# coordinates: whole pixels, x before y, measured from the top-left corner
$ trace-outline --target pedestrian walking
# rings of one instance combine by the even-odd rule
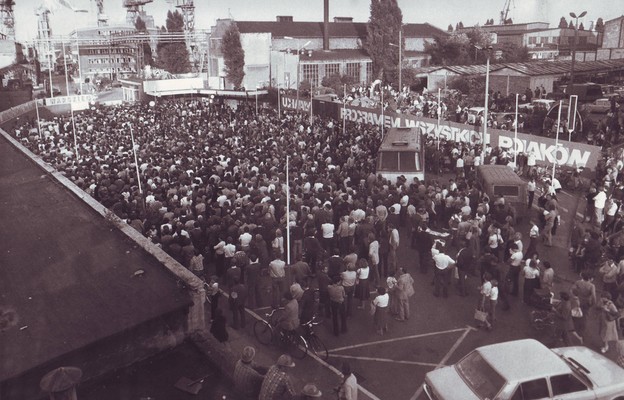
[[[271,304],[273,308],[279,307],[281,299],[286,290],[285,262],[279,258],[275,258],[274,260],[269,263],[269,273],[271,280],[272,298],[272,302]]]
[[[599,328],[599,332],[603,345],[601,349],[602,354],[608,351],[610,341],[619,341],[617,321],[620,316],[619,311],[612,301],[610,293],[605,291],[601,295],[601,300],[598,306],[600,311]]]
[[[437,297],[441,295],[446,298],[448,295],[448,287],[452,271],[456,266],[456,262],[449,256],[443,253],[443,245],[437,243],[432,250],[433,258],[435,266],[434,273],[434,290],[433,294]]]
[[[229,298],[229,303],[230,309],[233,315],[233,323],[232,327],[235,329],[239,329],[239,327],[245,328],[245,306],[248,293],[246,286],[242,283],[235,279],[234,284],[231,290]]]
[[[346,270],[341,273],[341,284],[344,288],[346,296],[346,305],[345,303],[346,310],[346,314],[349,318],[352,314],[352,309],[353,299],[355,295],[357,277],[357,273],[354,266],[349,266]]]
[[[399,270],[399,276],[397,280],[398,294],[399,294],[398,301],[398,314],[395,319],[401,321],[405,321],[409,319],[410,315],[410,308],[409,299],[413,296],[415,292],[413,287],[414,281],[412,277],[406,270],[403,266]]]
[[[523,300],[525,304],[530,304],[531,296],[535,289],[540,289],[540,271],[537,264],[535,260],[528,260],[528,264],[523,269],[524,284],[523,287]]]
[[[377,296],[372,300],[372,305],[374,324],[375,329],[378,334],[381,335],[388,331],[387,319],[389,302],[389,297],[384,287],[378,287],[377,292]]]
[[[333,332],[335,336],[339,336],[340,333],[347,333],[347,322],[345,305],[346,297],[345,289],[341,284],[341,277],[335,277],[333,283],[327,287],[329,296],[333,327]]]
[[[358,281],[356,291],[357,297],[360,301],[359,309],[365,309],[367,304],[370,299],[370,292],[369,277],[370,269],[368,263],[366,259],[360,259],[358,262],[358,268],[356,272]]]

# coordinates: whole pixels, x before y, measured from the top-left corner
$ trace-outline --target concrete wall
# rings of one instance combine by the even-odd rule
[[[245,74],[242,85],[249,90],[254,89],[258,86],[261,87],[267,86],[270,78],[270,63],[271,33],[247,33],[241,35],[241,44],[245,54],[245,64],[244,68]]]

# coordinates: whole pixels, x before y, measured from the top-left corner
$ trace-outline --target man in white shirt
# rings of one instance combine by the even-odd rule
[[[607,196],[602,186],[598,188],[598,191],[594,197],[595,221],[594,221],[597,225],[601,225],[603,221],[604,217],[604,209],[606,202]]]
[[[452,270],[455,266],[456,262],[448,255],[444,254],[442,246],[437,242],[432,250],[435,267],[434,272],[434,296],[439,297],[441,292],[444,298],[448,297],[448,287],[450,280]]]
[[[509,266],[508,277],[511,283],[510,295],[517,297],[518,293],[519,275],[521,268],[523,257],[523,253],[514,242],[510,250]]]

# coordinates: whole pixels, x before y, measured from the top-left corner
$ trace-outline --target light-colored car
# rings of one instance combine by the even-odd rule
[[[483,107],[473,107],[468,109],[467,122],[472,125],[474,125],[478,119],[480,119],[484,114],[485,108]]]
[[[598,99],[591,103],[585,105],[586,110],[591,113],[607,113],[610,111],[611,107],[611,103],[609,99],[607,98],[601,98],[603,99]]]
[[[519,104],[518,107],[519,112],[529,112],[536,108],[544,108],[546,111],[550,109],[555,102],[555,100],[549,99],[534,99],[529,103]]]
[[[424,391],[430,400],[483,400],[487,399],[508,400],[535,400],[539,399],[576,400],[624,400],[624,369],[609,359],[583,346],[567,347],[550,349],[534,339],[525,339],[485,346],[475,349],[455,364],[432,371],[427,374],[423,386]]]

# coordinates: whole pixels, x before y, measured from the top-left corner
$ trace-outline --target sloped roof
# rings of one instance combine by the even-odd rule
[[[492,64],[490,67],[490,73],[506,68],[512,69],[523,74],[531,76],[550,75],[559,75],[568,74],[571,69],[571,60],[566,61],[539,61],[519,63],[508,63]],[[579,62],[575,63],[575,71],[578,73],[591,72],[604,72],[616,69],[624,69],[624,59],[618,59],[616,60],[606,60]],[[454,73],[461,75],[481,75],[486,73],[486,65],[481,64],[475,65],[430,66],[416,69],[416,74],[427,74],[442,69],[446,69]]]
[[[290,22],[268,21],[236,21],[240,33],[255,33],[270,32],[273,36],[278,37],[290,36],[291,37],[323,37],[323,22]],[[359,22],[329,22],[329,37],[349,37],[366,38],[367,34],[367,23]],[[442,35],[448,35],[446,32],[427,23],[423,24],[405,24],[403,28],[403,33],[405,37],[416,37],[431,38]]]
[[[566,61],[546,61],[536,62],[514,63],[504,64],[504,66],[530,76],[549,75],[558,75],[570,73],[571,68],[571,60]],[[590,72],[598,72],[607,71],[616,68],[624,68],[624,59],[620,59],[616,60],[606,60],[579,62],[575,63],[575,70],[577,73]]]

